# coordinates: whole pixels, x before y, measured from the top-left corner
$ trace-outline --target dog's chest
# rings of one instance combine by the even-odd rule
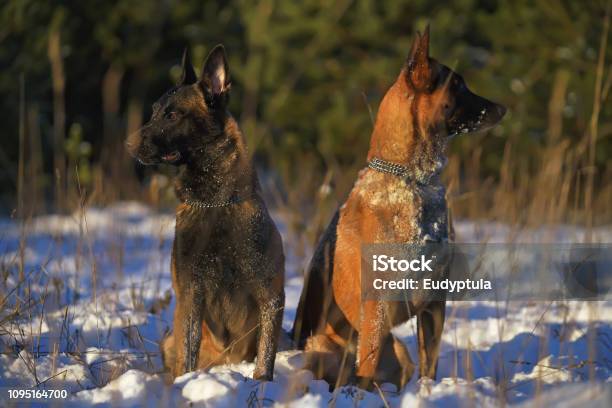
[[[418,243],[431,241],[438,242],[446,241],[448,237],[447,224],[447,210],[445,198],[445,189],[442,184],[435,182],[426,185],[407,182],[401,178],[368,169],[364,169],[360,174],[351,194],[361,203],[358,203],[376,218],[378,226],[376,241],[384,242],[393,237],[398,237],[397,241]]]
[[[192,210],[188,209],[177,213],[177,225],[175,233],[174,253],[173,254],[177,272],[184,275],[189,274],[185,279],[203,279],[202,287],[216,291],[232,291],[248,282],[254,275],[258,258],[253,248],[252,238],[247,234],[240,234],[241,229],[245,232],[238,217],[224,211],[215,209],[210,211]]]

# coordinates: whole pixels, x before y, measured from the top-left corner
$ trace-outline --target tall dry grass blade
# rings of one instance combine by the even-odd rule
[[[93,252],[93,244],[89,232],[86,213],[85,202],[85,196],[82,190],[79,176],[78,165],[75,169],[75,173],[79,197],[79,219],[80,231],[84,232],[84,236],[87,246],[90,259],[92,286],[91,286],[96,318],[96,332],[98,339],[97,347],[100,347],[100,337],[99,318],[98,307],[97,284],[97,262]]]

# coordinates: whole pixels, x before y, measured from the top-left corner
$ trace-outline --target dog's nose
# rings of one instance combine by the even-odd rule
[[[131,153],[133,152],[136,144],[133,140],[129,140],[129,139],[124,142],[124,145],[127,151]]]
[[[128,136],[124,142],[124,145],[126,149],[131,153],[129,154],[134,154],[135,152],[138,148],[141,142],[141,136],[140,131],[137,131],[132,133]]]
[[[133,139],[134,138],[128,138],[124,143],[124,145],[126,149],[131,156],[135,156],[139,143],[138,141]]]

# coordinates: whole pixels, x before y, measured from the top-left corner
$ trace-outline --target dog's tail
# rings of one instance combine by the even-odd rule
[[[331,221],[318,244],[310,264],[304,277],[304,284],[293,325],[290,335],[295,347],[300,349],[304,347],[307,338],[323,329],[327,320],[327,314],[330,306],[333,301],[332,278],[335,248],[337,235],[336,230],[339,218],[339,212],[337,211]]]

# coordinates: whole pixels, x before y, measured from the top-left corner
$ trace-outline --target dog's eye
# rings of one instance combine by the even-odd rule
[[[166,115],[167,118],[172,121],[177,120],[179,116],[178,112],[174,111],[170,111],[172,112],[168,112]]]

